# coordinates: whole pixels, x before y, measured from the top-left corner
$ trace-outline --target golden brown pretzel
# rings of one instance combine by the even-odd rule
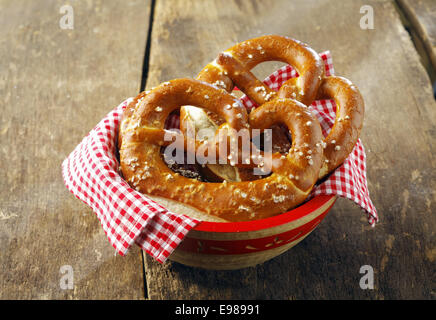
[[[192,79],[177,79],[158,86],[143,97],[120,129],[121,142],[120,153],[120,162],[122,173],[131,186],[143,193],[168,198],[196,208],[206,213],[231,221],[244,221],[260,219],[282,213],[298,205],[305,200],[317,180],[322,162],[322,149],[319,142],[323,139],[318,121],[311,115],[306,106],[292,99],[278,99],[264,104],[250,114],[250,121],[256,128],[265,129],[279,122],[285,123],[294,137],[292,147],[288,155],[273,154],[268,164],[272,171],[271,175],[259,180],[253,181],[214,183],[195,180],[184,177],[174,172],[165,164],[159,151],[161,145],[166,143],[163,138],[165,133],[164,126],[166,117],[174,110],[182,105],[194,105],[203,107],[221,116],[226,122],[227,128],[239,130],[247,126],[247,114],[244,107],[227,109],[227,105],[235,103],[237,99],[222,90],[218,90],[212,86]]]
[[[255,38],[242,42],[219,54],[218,58],[204,68],[197,77],[198,80],[204,81],[231,92],[236,85],[253,100],[259,105],[278,97],[287,98],[293,98],[309,105],[314,99],[324,72],[323,63],[318,54],[305,44],[290,38],[274,35]],[[282,87],[278,94],[265,85],[249,71],[258,64],[263,62],[272,60],[285,62],[294,66],[301,77],[288,80]],[[227,165],[206,165],[206,172],[211,172],[218,178],[227,178],[232,171],[234,176],[249,180],[255,179],[254,175],[242,168],[238,168]],[[278,124],[272,127],[273,142],[272,149],[287,153],[290,147],[290,142],[282,127]],[[181,117],[181,128],[187,125],[189,117]],[[187,114],[182,108],[182,114]]]
[[[185,134],[190,130],[195,130],[201,138],[213,138],[216,131],[223,122],[223,119],[211,112],[204,109],[192,106],[182,106],[180,109],[180,130]],[[212,182],[233,181],[239,181],[254,180],[258,178],[258,176],[254,175],[252,168],[243,168],[235,166],[232,166],[230,160],[228,164],[208,163],[199,166],[199,170],[206,181]],[[286,151],[290,150],[290,145],[289,147]]]
[[[330,132],[323,142],[324,154],[323,164],[319,177],[322,178],[333,171],[344,162],[353,149],[359,137],[361,129],[363,125],[364,113],[364,101],[357,87],[352,84],[348,79],[336,76],[331,76],[323,79],[317,95],[317,99],[334,99],[336,103],[336,115],[335,122]]]
[[[278,94],[280,98],[293,98],[309,106],[314,100],[324,74],[324,65],[322,60],[316,52],[308,46],[300,41],[289,38],[276,35],[269,35],[256,38],[239,43],[218,55],[217,59],[207,65],[198,75],[197,79],[207,82],[231,92],[235,85],[249,97],[259,105],[259,106],[275,97],[277,94],[261,81],[254,76],[250,71],[254,67],[259,64],[266,61],[279,61],[287,63],[293,66],[299,72],[299,77],[290,79],[283,84]]]
[[[216,60],[206,66],[200,73],[197,78],[215,85],[231,92],[236,85],[253,100],[259,105],[274,98],[293,98],[309,106],[316,99],[335,99],[337,107],[336,118],[333,128],[322,144],[325,148],[323,165],[318,178],[322,178],[336,169],[349,155],[357,141],[363,124],[364,105],[363,100],[357,88],[347,79],[340,77],[324,77],[324,64],[318,54],[308,46],[296,40],[275,35],[270,35],[248,40],[240,43],[221,53]],[[249,70],[261,62],[276,60],[291,64],[299,72],[299,77],[290,79],[283,84],[277,94],[255,77]],[[276,140],[285,140],[284,134],[274,130]]]

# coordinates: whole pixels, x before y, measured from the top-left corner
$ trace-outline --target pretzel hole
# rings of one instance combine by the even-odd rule
[[[257,65],[251,69],[251,72],[261,81],[271,75],[272,71],[273,71],[277,70],[289,64],[279,61],[266,61]]]
[[[278,61],[266,61],[257,65],[250,70],[250,71],[255,77],[261,81],[266,78],[271,74],[271,70],[277,70],[287,65],[287,63],[285,63]],[[236,86],[234,90],[232,92],[233,95],[239,97],[237,98],[241,98],[244,96],[244,92],[243,92]]]
[[[266,152],[275,153],[279,153],[285,155],[288,153],[292,146],[292,137],[286,125],[282,123],[278,123],[270,127],[271,131],[267,131],[267,135],[263,132],[260,134],[259,139],[252,139],[252,143],[260,150]],[[264,142],[268,142],[268,139],[271,139],[271,144]]]
[[[165,151],[169,147],[161,147],[160,152],[162,159],[166,164],[172,171],[181,175],[187,178],[194,179],[199,181],[206,182],[204,178],[201,173],[201,170],[198,164],[188,164],[187,158],[187,154],[185,151],[182,155],[183,159],[182,163],[172,160],[177,158],[176,150],[172,150],[170,153],[171,157],[169,160],[165,155],[169,153]]]
[[[180,129],[180,125],[174,125],[174,119],[178,119],[176,118],[180,117],[180,108],[176,108],[178,109],[172,111],[166,119],[165,122],[164,128],[167,129]]]
[[[172,171],[181,175],[187,178],[195,179],[204,182],[215,182],[203,174],[202,166],[190,156],[189,158],[187,150],[176,149],[168,150],[168,146],[160,148],[161,157],[163,161]],[[182,121],[181,107],[173,111],[168,117],[165,122],[165,128],[171,130],[177,129],[183,132],[181,125]],[[202,121],[201,117],[195,120],[199,122],[200,129],[198,132],[196,127],[195,130],[195,138],[201,140],[205,139],[206,140],[213,137],[216,130],[216,128],[207,128],[208,124]],[[209,120],[213,122],[215,126],[218,126],[226,121],[218,115],[210,111],[198,106],[185,106],[190,107],[191,113],[193,110],[201,111],[206,113]],[[192,156],[192,152],[189,155]]]

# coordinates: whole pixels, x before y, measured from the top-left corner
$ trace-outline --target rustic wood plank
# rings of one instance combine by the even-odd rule
[[[432,81],[436,81],[436,5],[436,1],[430,0],[397,0],[398,4],[405,17],[410,25],[410,30],[419,52],[422,48],[422,59],[429,71]]]
[[[69,1],[74,11],[74,29],[61,29],[59,22],[63,14],[59,10],[67,2],[58,0],[16,2],[9,0],[1,0],[0,5],[0,98],[2,113],[0,120],[0,133],[2,140],[0,151],[0,240],[2,247],[0,254],[0,299],[144,299],[142,259],[139,247],[134,247],[126,257],[115,255],[96,217],[89,208],[70,194],[63,184],[61,173],[61,162],[104,115],[126,98],[137,94],[140,88],[142,65],[150,11],[150,1],[144,0],[131,1],[127,4],[122,1]],[[59,268],[64,265],[71,265],[74,273],[74,290],[62,290],[60,286],[61,274]]]
[[[271,1],[217,1],[157,0],[153,29],[148,87],[173,78],[193,76],[220,51],[239,41],[265,34],[280,34],[294,37],[308,43],[318,51],[331,50],[337,74],[350,78],[360,89],[366,101],[366,117],[362,137],[367,153],[369,188],[373,200],[379,211],[381,222],[374,228],[370,228],[358,207],[341,198],[318,229],[296,247],[284,254],[260,266],[237,271],[209,271],[194,269],[172,262],[161,265],[146,256],[148,294],[151,299],[316,299],[348,298],[357,299],[436,298],[432,283],[436,253],[435,239],[436,185],[436,109],[427,75],[391,1]],[[371,265],[375,271],[374,290],[361,290],[359,268],[364,265]],[[359,9],[364,5],[371,5],[374,10],[374,29],[364,30],[358,25],[362,15]]]

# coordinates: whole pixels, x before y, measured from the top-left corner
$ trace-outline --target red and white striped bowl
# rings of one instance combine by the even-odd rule
[[[239,269],[256,265],[262,263],[283,253],[300,242],[316,228],[336,201],[336,196],[331,195],[327,196],[317,196],[299,207],[283,214],[265,219],[254,221],[229,223],[215,222],[202,222],[188,233],[184,240],[170,256],[169,259],[189,266],[218,270],[226,270]]]

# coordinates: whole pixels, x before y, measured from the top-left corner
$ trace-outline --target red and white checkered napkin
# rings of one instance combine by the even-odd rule
[[[130,187],[127,182],[122,179],[118,172],[118,162],[116,156],[116,136],[123,111],[132,99],[129,98],[108,114],[82,141],[64,161],[62,165],[62,170],[64,181],[68,189],[78,198],[90,206],[97,216],[110,242],[120,255],[124,255],[134,242],[162,264],[190,230],[200,222],[186,216],[171,212]],[[377,212],[369,197],[366,179],[365,154],[363,146],[359,140],[352,152],[343,165],[330,175],[328,179],[314,189],[310,196],[334,194],[352,200],[364,210],[368,217],[370,225],[374,225],[378,219]],[[317,101],[310,106],[317,116],[326,135],[333,125],[335,117],[335,103],[331,100]],[[283,82],[298,75],[292,67],[285,66],[274,73],[266,79],[265,83],[275,90],[279,89]],[[334,72],[331,57],[329,51],[321,54],[326,66],[326,74],[331,76]],[[246,97],[240,98],[248,109],[256,105]],[[180,120],[176,117],[166,123],[177,127]]]
[[[116,137],[121,117],[124,109],[132,99],[129,98],[112,111],[92,130],[63,162],[62,167],[63,178],[68,189],[78,198],[91,207],[98,218],[110,242],[120,255],[124,255],[135,241],[144,250],[159,261],[164,262],[169,255],[177,246],[189,230],[196,225],[198,221],[185,216],[174,214],[130,187],[126,181],[122,179],[118,172],[119,165],[116,156]]]

